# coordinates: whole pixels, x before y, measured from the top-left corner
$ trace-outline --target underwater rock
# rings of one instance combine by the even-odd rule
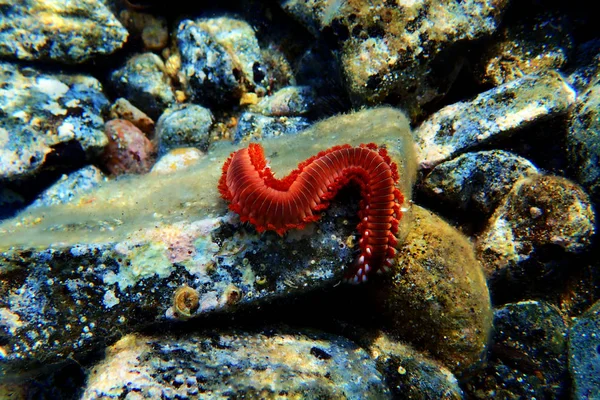
[[[572,394],[573,398],[582,399],[591,399],[600,397],[600,376],[598,372],[600,369],[600,358],[599,354],[600,344],[600,307],[600,302],[596,302],[593,306],[577,319],[571,327],[569,331],[569,370],[572,381]]]
[[[19,180],[33,175],[43,169],[47,157],[56,153],[62,148],[69,146],[83,150],[81,157],[94,158],[108,142],[103,130],[104,122],[102,115],[109,105],[100,84],[95,78],[83,75],[51,74],[29,67],[23,67],[16,64],[0,62],[0,79],[3,83],[0,87],[0,138],[0,180]],[[73,150],[71,156],[77,156]]]
[[[254,31],[251,25],[242,20],[225,17],[203,18],[194,21],[190,20],[185,20],[180,23],[177,29],[177,44],[181,58],[181,67],[179,77],[188,95],[193,101],[203,103],[210,101],[219,104],[228,103],[239,100],[244,93],[253,92],[260,96],[264,95],[265,91],[263,81],[266,77],[261,51]]]
[[[558,310],[552,305],[542,301],[523,301],[523,302],[507,304],[494,311],[494,325],[490,359],[486,368],[468,379],[465,386],[470,397],[477,399],[488,399],[494,397],[507,398],[545,398],[549,399],[563,398],[567,384],[567,326]]]
[[[348,340],[340,337],[314,331],[298,331],[270,329],[260,332],[224,331],[201,332],[186,336],[175,336],[169,335],[153,337],[130,335],[125,337],[108,349],[105,359],[95,366],[89,377],[82,399],[105,399],[138,397],[146,398],[276,398],[280,396],[292,398],[391,398],[390,392],[367,352]]]
[[[165,17],[132,10],[124,9],[118,15],[119,20],[128,30],[131,36],[129,40],[136,39],[142,42],[144,50],[159,52],[167,46],[169,38],[168,23]]]
[[[213,116],[209,109],[203,107],[195,104],[182,104],[166,109],[157,122],[156,131],[156,138],[158,142],[158,152],[162,155],[172,149],[182,147],[195,147],[202,151],[206,151],[210,143],[210,130],[213,123]]]
[[[497,86],[530,74],[540,74],[547,70],[560,69],[566,65],[573,50],[574,44],[573,36],[570,31],[569,23],[566,17],[549,14],[542,15],[531,21],[523,22],[503,28],[497,40],[487,47],[480,63],[481,74],[477,77],[481,84],[490,84]]]
[[[55,61],[63,63],[81,63],[102,55],[110,54],[122,47],[127,40],[128,32],[112,14],[103,1],[95,0],[21,0],[15,1],[3,2],[0,17],[0,56],[21,60],[44,61]]]
[[[352,264],[357,206],[334,201],[321,221],[282,237],[273,232],[258,234],[253,227],[240,223],[238,216],[227,212],[217,189],[223,163],[235,147],[222,142],[194,165],[167,175],[149,174],[114,180],[65,204],[35,209],[0,224],[0,312],[5,322],[0,331],[0,370],[3,377],[24,377],[23,373],[87,353],[151,324],[177,320],[173,302],[173,294],[184,285],[198,291],[199,305],[191,317],[217,312],[230,312],[240,307],[251,307],[332,286],[340,282],[344,274],[344,267]],[[323,150],[340,143],[358,144],[371,141],[387,147],[390,157],[397,163],[401,179],[398,185],[408,206],[416,173],[414,146],[408,122],[402,112],[389,108],[378,108],[324,120],[303,133],[262,141],[266,155],[277,176],[285,176],[300,162]],[[409,217],[400,220],[400,232],[406,232]]]
[[[126,99],[153,119],[157,119],[165,109],[175,103],[175,94],[171,85],[171,81],[165,69],[165,65],[160,57],[152,53],[143,53],[131,57],[121,68],[114,71],[110,76],[110,82],[119,96],[126,98]]]
[[[566,80],[577,90],[578,94],[587,90],[591,84],[595,82],[600,73],[600,40],[596,39],[592,39],[579,45],[573,58],[572,67],[569,71],[570,73]]]
[[[154,163],[155,159],[154,145],[145,135],[145,134],[129,121],[116,119],[106,122],[105,129],[109,142],[104,151],[101,158],[102,164],[112,175],[116,176],[124,174],[142,174],[148,172]]]
[[[460,102],[445,107],[435,113],[421,124],[413,133],[418,147],[418,157],[421,168],[427,169],[467,151],[503,138],[512,136],[520,130],[547,119],[564,115],[575,100],[575,92],[558,73],[550,71],[542,76],[526,76],[482,93],[470,101]]]
[[[537,168],[528,160],[515,154],[499,150],[466,153],[456,158],[437,165],[425,178],[422,185],[422,189],[425,194],[450,206],[471,212],[475,210],[489,216],[510,190],[515,182],[524,177],[538,173]]]
[[[154,121],[143,112],[131,104],[127,99],[119,98],[111,105],[110,112],[110,119],[122,119],[130,122],[143,132],[151,139],[154,135],[155,125]]]
[[[166,154],[159,158],[152,168],[151,173],[158,174],[169,174],[189,167],[198,163],[206,154],[191,146],[190,148],[177,148],[170,151]]]
[[[30,207],[41,207],[67,203],[71,201],[77,196],[87,193],[94,189],[98,188],[101,184],[107,180],[106,176],[95,166],[88,166],[69,174],[65,174],[55,183],[47,189],[32,203]]]
[[[558,268],[560,257],[555,256],[550,258],[550,263],[546,268],[538,266],[548,262],[548,251],[553,250],[573,254],[581,253],[590,245],[594,230],[595,217],[589,197],[579,186],[562,177],[543,175],[533,175],[517,182],[488,222],[487,228],[480,234],[477,244],[477,250],[487,275],[490,280],[499,279],[513,281],[525,279],[530,274],[535,273],[529,279],[540,279],[540,275],[549,268]],[[511,289],[515,291],[514,284]]]
[[[466,237],[433,213],[418,206],[413,206],[413,219],[412,226],[403,244],[398,251],[391,281],[374,288],[375,307],[385,320],[386,331],[390,336],[407,342],[416,348],[428,352],[452,371],[459,374],[472,367],[481,360],[486,350],[492,322],[492,313],[489,294],[481,265],[477,259],[472,245]]]
[[[448,369],[405,344],[393,340],[382,333],[368,339],[368,343],[364,343],[369,353],[376,363],[378,369],[382,374],[394,398],[399,399],[463,399],[463,393],[455,376]]]
[[[600,115],[599,111],[600,107],[600,81],[596,80],[588,89],[578,97],[577,102],[572,112],[566,142],[566,146],[574,177],[588,192],[591,196],[595,203],[600,205]]]
[[[295,134],[308,128],[311,124],[305,117],[295,117],[281,116],[277,117],[271,116],[267,116],[257,113],[249,112],[245,112],[239,117],[234,135],[234,142],[246,141],[257,138],[269,138],[284,135]]]
[[[315,101],[316,93],[311,87],[305,86],[289,86],[281,89],[271,95],[263,97],[256,106],[251,106],[249,110],[268,116],[298,116],[306,114],[315,106]]]
[[[368,104],[372,105],[399,100],[401,105],[412,117],[420,112],[420,107],[444,95],[458,74],[462,63],[455,53],[460,53],[466,42],[485,37],[494,32],[508,3],[506,0],[428,1],[407,1],[371,3],[336,1],[311,1],[285,0],[280,2],[284,10],[291,14],[318,38],[331,44],[331,48],[338,48],[338,56],[343,69],[350,95],[356,105]]]

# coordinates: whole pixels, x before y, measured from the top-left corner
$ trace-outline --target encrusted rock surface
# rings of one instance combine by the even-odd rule
[[[251,92],[263,95],[265,90],[263,82],[266,76],[264,72],[264,63],[259,45],[252,28],[246,21],[227,17],[218,17],[182,21],[177,28],[177,43],[181,58],[181,68],[179,77],[188,95],[192,99],[201,103],[209,100],[218,104],[230,102],[237,100],[245,93]]]
[[[600,106],[600,80],[596,80],[588,89],[578,97],[576,106],[574,107],[567,137],[567,147],[572,169],[576,180],[587,189],[589,193],[598,205],[600,202],[600,116],[599,112]]]
[[[121,68],[117,69],[111,74],[110,79],[111,84],[119,96],[124,97],[134,105],[154,119],[158,118],[164,110],[175,103],[175,93],[171,85],[171,80],[166,71],[164,62],[160,57],[153,53],[143,53],[131,57]]]
[[[397,2],[313,1],[282,0],[282,7],[318,37],[335,43],[338,49],[338,55],[347,82],[347,87],[356,104],[376,104],[394,99],[412,114],[418,113],[419,107],[443,95],[455,79],[461,65],[458,57],[447,57],[458,52],[466,42],[488,36],[494,32],[508,3],[504,0],[483,0],[449,1],[430,0],[424,1],[401,0]]]
[[[410,231],[396,258],[397,264],[393,269],[393,280],[376,288],[377,301],[375,307],[386,321],[387,330],[391,336],[409,342],[418,349],[425,349],[455,373],[463,372],[482,359],[486,349],[491,327],[492,315],[489,293],[481,266],[475,255],[473,247],[467,238],[436,215],[418,206],[413,206],[412,213],[414,220]]]
[[[2,2],[0,16],[0,55],[18,60],[51,61],[66,63],[79,63],[114,52],[125,44],[129,33],[112,14],[103,1],[94,0],[19,0],[15,1]]]
[[[302,398],[391,398],[390,392],[375,364],[366,351],[347,339],[318,332],[269,329],[263,332],[201,332],[181,337],[169,335],[150,337],[128,335],[108,349],[106,358],[96,366],[90,376],[82,399],[105,399],[137,397],[144,398],[277,398],[281,397]]]
[[[596,302],[593,306],[577,319],[569,331],[569,369],[573,383],[572,394],[574,398],[598,398],[600,395],[600,377],[597,372],[600,368],[600,356],[598,350],[600,346],[600,336],[598,333],[600,330],[600,302]]]
[[[517,280],[534,271],[539,271],[535,266],[548,258],[544,254],[554,248],[570,254],[580,253],[588,248],[595,230],[595,215],[588,195],[577,185],[562,177],[543,175],[536,175],[519,180],[491,218],[485,231],[478,237],[477,248],[488,277],[494,279],[502,279]],[[554,264],[550,261],[550,267]]]
[[[515,182],[524,177],[538,173],[537,168],[528,160],[515,154],[500,150],[470,152],[436,166],[426,177],[423,181],[422,189],[427,196],[468,212],[477,211],[488,215],[492,213],[510,190]]]
[[[460,102],[447,106],[433,114],[418,127],[414,133],[418,148],[418,157],[421,168],[431,168],[441,162],[473,149],[513,135],[518,131],[541,121],[566,114],[575,99],[575,92],[558,73],[548,72],[541,76],[526,76],[482,93],[470,101]]]
[[[334,285],[342,279],[345,266],[351,265],[355,251],[347,244],[354,241],[356,209],[337,203],[327,211],[322,221],[282,238],[272,232],[258,235],[252,227],[240,223],[237,216],[226,212],[226,206],[218,194],[217,185],[224,160],[234,148],[224,144],[190,167],[165,176],[154,174],[111,182],[66,204],[30,211],[0,225],[2,240],[0,252],[0,310],[3,314],[0,371],[6,376],[64,360],[68,356],[86,353],[129,332],[138,330],[152,323],[168,322],[179,318],[173,299],[177,289],[186,286],[197,292],[197,305],[189,316],[203,315],[215,311],[230,310]],[[340,135],[348,143],[356,144],[371,140],[387,145],[391,157],[397,162],[402,179],[399,186],[408,202],[416,171],[413,144],[407,120],[401,112],[388,108],[380,108],[325,120],[304,133],[263,142],[273,170],[282,176],[308,157],[339,142]],[[405,230],[406,217],[400,227]]]
[[[0,87],[0,171],[0,180],[16,180],[31,176],[43,168],[46,157],[63,146],[75,144],[91,158],[95,157],[108,142],[103,130],[104,121],[102,115],[109,105],[108,101],[102,91],[102,86],[95,78],[84,75],[46,73],[37,69],[0,61],[0,79],[3,83]]]
[[[163,154],[174,148],[183,147],[195,147],[203,151],[207,150],[210,143],[210,131],[213,121],[213,116],[210,110],[199,105],[193,104],[182,104],[168,109],[163,113],[157,122],[156,129],[156,136],[158,143],[158,150],[159,154]]]
[[[488,399],[495,396],[503,398],[561,398],[566,395],[567,379],[567,335],[568,327],[559,311],[553,306],[545,302],[533,300],[507,304],[495,310],[493,336],[491,340],[490,360],[487,366],[478,374],[469,378],[466,387],[470,397],[478,399]],[[476,391],[471,391],[473,387],[477,387]]]

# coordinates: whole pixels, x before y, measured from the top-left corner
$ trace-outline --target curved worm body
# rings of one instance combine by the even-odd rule
[[[401,217],[400,205],[404,199],[395,185],[398,181],[397,166],[390,160],[386,150],[371,143],[357,147],[346,145],[336,146],[320,153],[299,164],[298,168],[282,179],[276,179],[266,163],[262,146],[255,144],[232,153],[223,166],[223,173],[219,182],[219,190],[223,198],[230,202],[229,208],[239,214],[242,221],[252,223],[258,231],[273,230],[281,235],[291,228],[302,229],[307,223],[319,220],[321,211],[327,208],[331,199],[336,195],[340,188],[352,181],[359,185],[362,197],[359,214],[360,252],[355,268],[346,275],[346,279],[357,283],[366,281],[368,273],[384,271],[391,265],[391,260],[396,252],[398,224]]]

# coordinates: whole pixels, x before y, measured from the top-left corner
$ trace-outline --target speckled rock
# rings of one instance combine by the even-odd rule
[[[127,39],[128,33],[105,5],[103,1],[95,0],[21,0],[15,1],[3,2],[0,17],[0,56],[23,60],[48,61],[56,61],[64,63],[80,63],[102,55],[109,54],[122,47]]]
[[[311,87],[305,86],[290,86],[283,88],[269,96],[263,97],[257,105],[249,108],[251,111],[260,113],[269,116],[297,116],[307,114],[311,109],[315,107],[315,99],[316,93]]]
[[[106,358],[96,366],[90,376],[82,399],[112,399],[116,397],[129,398],[134,395],[138,398],[276,398],[282,397],[299,398],[392,398],[389,391],[367,352],[346,339],[318,332],[280,332],[272,330],[264,333],[226,332],[200,333],[184,337],[157,337],[127,336],[108,349]]]
[[[356,205],[334,202],[321,221],[282,237],[273,232],[258,234],[253,227],[241,223],[238,216],[228,212],[216,188],[224,160],[235,148],[227,143],[221,143],[193,166],[165,176],[150,174],[114,180],[67,203],[24,213],[0,225],[0,311],[5,322],[0,330],[0,377],[24,377],[23,373],[93,351],[127,333],[139,330],[151,324],[250,307],[333,286],[339,283],[344,274],[343,266],[352,264],[356,251],[347,244],[355,241]],[[306,132],[263,141],[270,165],[277,174],[285,175],[301,161],[339,142],[342,136],[346,143],[357,145],[369,140],[387,146],[389,154],[398,165],[401,179],[399,185],[408,205],[416,172],[414,145],[407,120],[401,112],[390,108],[380,108],[332,118],[318,123]],[[400,228],[405,231],[409,219],[403,218]]]
[[[600,205],[600,115],[599,111],[600,105],[600,81],[596,81],[588,90],[578,97],[576,105],[573,110],[566,141],[566,145],[572,168],[575,179],[586,189],[596,203]]]
[[[170,79],[166,72],[164,63],[160,57],[152,53],[143,53],[135,56],[129,59],[123,67],[114,71],[110,77],[110,82],[119,96],[127,98],[131,103],[154,119],[157,119],[166,108],[175,103],[175,96]]]
[[[600,302],[596,302],[591,308],[578,318],[569,330],[569,370],[573,384],[572,391],[573,398],[582,399],[591,399],[600,397],[600,376],[598,372],[600,369],[600,354],[599,350],[600,346]]]
[[[588,195],[577,185],[562,177],[542,175],[536,175],[519,180],[488,222],[488,226],[481,234],[478,240],[477,249],[488,277],[494,279],[500,278],[517,279],[527,273],[527,269],[538,270],[533,266],[547,258],[543,255],[552,248],[568,253],[579,253],[587,249],[594,233],[595,216]]]
[[[597,80],[597,77],[600,73],[600,40],[596,39],[593,39],[578,46],[578,47],[573,58],[573,65],[567,78],[568,82],[579,92],[583,92],[587,90],[589,86]]]
[[[563,16],[543,15],[532,21],[522,22],[515,25],[510,25],[503,28],[497,40],[492,45],[487,46],[481,62],[481,74],[479,78],[481,83],[497,86],[521,77],[532,74],[539,74],[546,70],[555,69],[561,69],[568,62],[574,46],[573,39],[567,19]]]
[[[507,399],[526,398],[551,399],[562,398],[566,395],[567,379],[567,326],[558,310],[553,306],[542,301],[525,301],[517,303],[508,304],[496,310],[494,316],[494,326],[490,360],[488,366],[478,374],[470,378],[465,386],[470,397],[477,399],[502,398]]]
[[[428,196],[438,200],[452,207],[456,207],[469,212],[475,211],[490,215],[502,199],[509,192],[516,181],[524,177],[538,173],[537,168],[529,161],[512,153],[500,150],[465,153],[457,158],[438,164],[427,176],[423,181],[422,190]]]
[[[486,348],[492,320],[492,313],[489,295],[483,272],[469,240],[454,228],[432,213],[418,206],[413,206],[414,222],[396,258],[397,264],[393,268],[393,281],[375,288],[379,311],[386,318],[387,331],[392,336],[408,342],[419,349],[425,350],[455,373],[461,373],[481,360]]]
[[[209,109],[203,107],[195,104],[182,104],[168,109],[163,113],[157,122],[156,131],[156,136],[158,143],[158,150],[159,154],[164,154],[172,149],[180,147],[196,147],[202,151],[206,151],[210,143],[210,130],[213,123],[213,116]]]
[[[393,2],[368,3],[356,1],[310,1],[286,0],[281,2],[283,8],[321,39],[334,42],[339,49],[338,54],[347,82],[347,88],[356,104],[378,104],[388,101],[400,102],[402,107],[412,115],[418,112],[418,107],[442,96],[452,83],[461,67],[457,57],[448,57],[449,54],[455,54],[465,42],[487,36],[494,32],[508,3],[504,0],[441,1],[437,0],[420,1],[404,0]]]
[[[382,333],[369,339],[369,343],[365,344],[371,356],[375,361],[378,369],[382,374],[394,398],[399,399],[463,399],[463,393],[455,376],[447,368],[432,360],[409,346],[393,340]]]
[[[245,112],[239,117],[234,136],[234,142],[246,141],[258,138],[267,138],[276,137],[282,135],[295,134],[307,128],[311,125],[310,121],[304,117],[291,117],[283,116],[277,117],[267,116],[257,113],[249,112]]]
[[[94,189],[107,180],[104,174],[97,168],[93,166],[87,166],[68,175],[64,175],[55,183],[47,189],[32,203],[30,207],[38,207],[56,205],[70,202],[77,196],[87,193]]]
[[[129,121],[116,119],[108,121],[105,125],[105,132],[109,142],[104,151],[101,157],[102,166],[114,176],[125,174],[142,174],[148,172],[154,163],[155,159],[155,151],[154,146],[144,133]]]
[[[132,123],[149,137],[153,137],[154,135],[155,126],[154,121],[143,112],[131,104],[127,99],[119,98],[111,105],[110,112],[110,119],[123,119]]]
[[[33,175],[43,167],[47,155],[70,143],[78,143],[88,156],[93,157],[98,154],[107,143],[103,130],[102,112],[108,107],[108,101],[102,92],[102,87],[96,79],[83,75],[47,74],[36,69],[8,63],[0,63],[0,79],[3,83],[0,87],[0,171],[0,179],[15,180]]]
[[[542,76],[527,76],[482,93],[470,101],[456,103],[443,108],[424,121],[414,132],[418,148],[418,157],[421,168],[430,168],[443,161],[475,148],[513,135],[518,131],[546,119],[566,114],[569,108],[575,102],[575,92],[558,73],[549,72]]]
[[[159,158],[152,168],[151,173],[160,174],[169,174],[189,167],[199,162],[205,155],[205,154],[196,148],[192,147],[188,148],[179,148],[171,150],[166,154]]]
[[[251,92],[264,95],[265,91],[263,81],[266,77],[261,51],[253,29],[248,23],[242,20],[225,17],[181,21],[177,29],[177,43],[181,57],[181,70],[179,76],[188,95],[193,101],[202,102],[212,101],[218,103],[225,103],[239,100],[244,93]]]

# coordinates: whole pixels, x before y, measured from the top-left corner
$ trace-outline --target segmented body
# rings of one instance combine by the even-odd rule
[[[273,230],[281,235],[290,229],[301,228],[308,223],[319,219],[321,211],[327,207],[340,188],[352,181],[359,185],[362,197],[359,214],[360,252],[355,268],[346,275],[347,279],[356,282],[366,281],[369,272],[385,270],[391,263],[391,258],[395,255],[396,237],[403,199],[396,185],[398,178],[397,166],[390,160],[386,150],[371,144],[354,147],[348,145],[336,146],[320,153],[299,164],[298,168],[281,180],[275,178],[266,164],[262,147],[257,144],[250,144],[248,148],[235,151],[225,162],[219,188],[222,197],[229,202],[230,209],[238,213],[242,221],[250,221],[258,231]]]

